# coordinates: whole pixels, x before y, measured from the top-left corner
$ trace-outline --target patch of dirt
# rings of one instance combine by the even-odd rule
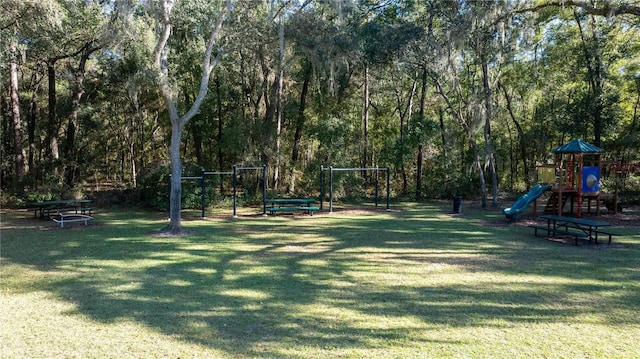
[[[173,233],[169,231],[164,231],[164,230],[149,232],[148,235],[152,237],[161,238],[175,238],[188,237],[195,234],[196,232],[197,231],[183,229],[178,233]]]
[[[396,208],[392,208],[388,210],[383,206],[377,208],[373,207],[364,208],[366,207],[358,208],[357,207],[351,208],[334,208],[332,213],[341,214],[345,214],[349,215],[356,214],[371,214],[391,212],[401,212],[403,209]],[[329,214],[328,207],[322,212],[319,214]]]
[[[278,213],[275,217],[294,218],[311,218],[319,216],[325,216],[334,214],[341,215],[361,215],[385,213],[397,213],[403,211],[401,208],[392,208],[388,210],[383,205],[377,208],[373,207],[363,207],[333,208],[333,213],[329,213],[328,205],[321,211],[314,212],[312,216],[302,211],[298,211],[291,213]],[[261,209],[256,208],[254,213],[249,214],[245,213],[241,213],[237,214],[237,218],[242,219],[259,219],[265,217],[260,213]],[[216,213],[214,214],[207,214],[205,219],[214,220],[227,220],[232,218],[230,213]],[[196,220],[200,220],[200,217],[183,217],[182,221]],[[267,217],[274,217],[273,215],[267,214]]]

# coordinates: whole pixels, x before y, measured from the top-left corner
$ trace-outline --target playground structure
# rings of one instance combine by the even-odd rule
[[[583,205],[586,201],[587,214],[591,213],[592,202],[595,202],[595,214],[600,216],[600,207],[603,202],[607,208],[615,213],[619,212],[619,184],[621,176],[639,171],[640,164],[604,163],[600,160],[604,150],[579,139],[575,139],[553,150],[555,163],[537,166],[537,183],[529,192],[522,196],[510,207],[502,210],[506,217],[513,220],[526,210],[529,205],[533,203],[533,212],[537,214],[537,199],[548,191],[552,191],[544,209],[544,213],[562,215],[565,207],[569,202],[569,212],[579,218],[582,217]],[[614,193],[602,193],[600,188],[602,171],[603,167],[608,174],[616,174],[616,184]]]
[[[233,218],[237,218],[238,194],[238,173],[241,171],[261,171],[262,183],[261,189],[262,195],[262,215],[266,217],[267,209],[267,168],[264,164],[261,166],[248,166],[232,165],[232,171],[202,171],[201,176],[183,176],[181,180],[196,180],[200,181],[201,191],[201,218],[204,219],[206,210],[206,180],[207,176],[219,176],[232,175],[233,197]],[[355,168],[338,168],[321,166],[320,173],[320,194],[319,198],[320,204],[319,210],[323,211],[323,204],[325,196],[325,172],[329,171],[329,212],[333,213],[333,204],[334,200],[333,191],[333,174],[337,171],[371,171],[375,172],[375,207],[378,208],[379,202],[379,178],[380,172],[386,172],[386,209],[389,210],[390,182],[389,167]],[[170,192],[170,180],[169,182],[169,194]]]
[[[184,176],[180,178],[183,180],[196,180],[200,181],[201,189],[201,218],[205,219],[206,203],[206,177],[216,175],[220,176],[225,175],[232,175],[233,197],[233,217],[237,219],[238,175],[238,171],[249,170],[258,170],[262,171],[262,215],[266,215],[266,188],[267,178],[266,165],[249,167],[243,166],[233,165],[232,171],[202,171],[201,176]],[[171,181],[169,181],[169,194],[171,190],[170,186]]]
[[[576,203],[575,214],[579,219],[582,215],[582,206],[583,200],[588,200],[588,214],[590,210],[591,201],[596,200],[596,214],[600,215],[600,174],[601,156],[604,150],[581,140],[577,139],[554,149],[557,180],[555,186],[552,187],[552,194],[547,203],[544,213],[552,213],[561,215],[566,202],[570,202],[570,213],[574,213],[574,202]]]
[[[514,220],[518,219],[520,214],[522,214],[531,203],[534,203],[534,214],[536,210],[535,208],[537,199],[543,194],[547,191],[552,189],[552,185],[546,184],[538,183],[527,193],[523,195],[510,207],[504,209],[503,212],[508,219]]]

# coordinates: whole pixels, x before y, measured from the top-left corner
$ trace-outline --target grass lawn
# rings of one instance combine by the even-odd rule
[[[93,224],[61,229],[54,223],[31,219],[29,213],[3,210],[0,253],[0,357],[5,358],[429,358],[640,358],[640,229],[635,225],[617,226],[612,246],[566,245],[534,237],[533,230],[521,224],[507,224],[500,212],[469,209],[459,215],[449,214],[449,204],[406,204],[390,212],[320,213],[313,216],[226,217],[192,220],[185,214],[184,226],[195,234],[181,238],[152,236],[167,220],[159,213],[112,210],[100,210]]]

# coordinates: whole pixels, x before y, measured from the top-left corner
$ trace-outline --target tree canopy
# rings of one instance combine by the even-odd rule
[[[154,187],[168,197],[168,174],[172,173],[172,203],[180,209],[180,176],[198,169],[224,171],[236,164],[268,166],[268,186],[273,192],[317,195],[319,166],[390,166],[392,194],[412,198],[449,198],[455,194],[482,199],[483,205],[495,204],[499,191],[520,191],[533,184],[535,165],[551,160],[551,149],[578,137],[605,149],[606,160],[634,162],[640,158],[640,5],[635,1],[465,1],[271,0],[267,1],[3,0],[0,4],[0,68],[2,72],[2,165],[0,172],[3,192],[22,197],[71,193],[106,184],[140,190]],[[364,175],[342,180],[346,195],[371,179]]]

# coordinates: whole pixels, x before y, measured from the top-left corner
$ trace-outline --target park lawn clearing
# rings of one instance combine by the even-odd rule
[[[602,247],[564,245],[534,237],[529,228],[516,224],[486,225],[500,221],[499,212],[472,210],[453,216],[443,204],[406,204],[395,210],[274,217],[222,218],[183,221],[192,234],[186,237],[163,237],[152,234],[167,222],[161,213],[106,210],[90,225],[61,229],[55,224],[20,218],[24,213],[2,213],[0,284],[0,349],[3,357],[130,358],[325,358],[526,357],[558,357],[639,358],[640,318],[640,234],[637,227],[619,227],[614,246]]]

